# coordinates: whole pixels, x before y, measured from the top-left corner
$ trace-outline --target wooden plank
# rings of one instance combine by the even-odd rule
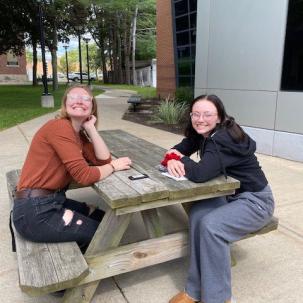
[[[11,204],[12,206],[14,201],[13,197],[13,193],[14,193],[18,182],[21,171],[20,169],[15,169],[17,170],[13,170],[6,173],[7,186],[9,197]]]
[[[21,289],[30,295],[34,296],[44,294],[66,288],[71,287],[88,274],[88,266],[76,242],[60,243],[35,243],[22,238],[14,228],[19,275],[19,284]],[[7,181],[8,191],[11,203],[13,204],[13,194],[20,175],[20,170],[14,170],[7,173]]]
[[[120,172],[116,172],[110,176],[105,179],[98,182],[93,185],[93,187],[104,201],[112,208],[116,208],[125,206],[134,205],[140,204],[142,201],[142,197],[132,188],[126,184],[120,179],[119,179],[117,175]]]
[[[164,235],[165,234],[162,226],[160,220],[159,216],[157,212],[157,209],[149,209],[141,212],[141,213],[146,230],[150,238],[160,237]]]
[[[179,232],[173,234],[167,235],[163,237],[151,239],[123,246],[110,250],[101,253],[97,256],[91,256],[86,259],[91,269],[90,274],[79,283],[83,284],[117,275],[164,262],[185,256],[188,251],[188,239],[187,232]]]
[[[111,150],[116,157],[120,157],[126,154],[133,160],[133,167],[140,172],[148,174],[150,178],[157,182],[161,183],[166,186],[170,193],[170,199],[183,198],[197,195],[209,192],[216,192],[219,188],[223,190],[239,188],[240,184],[237,180],[229,177],[227,180],[222,176],[203,183],[194,183],[190,181],[185,181],[179,182],[168,178],[162,175],[156,168],[166,151],[162,148],[145,140],[139,138],[120,130],[113,130],[109,131],[104,131],[100,133],[109,146]]]
[[[75,242],[61,243],[36,243],[21,239],[17,232],[15,233],[19,275],[19,283],[21,290],[32,296],[37,296],[64,289],[71,287],[80,282],[89,272],[88,266],[78,246]]]
[[[150,178],[146,178],[137,180],[131,180],[130,181],[129,176],[141,174],[137,170],[131,169],[130,170],[122,171],[117,172],[117,176],[122,182],[126,184],[137,192],[142,198],[142,202],[147,202],[166,198],[169,196],[169,192],[167,188],[163,184],[156,181]]]
[[[167,189],[163,184],[153,180],[154,179],[148,178],[143,179],[131,181],[128,176],[140,174],[137,170],[131,169],[129,170],[116,172],[107,178],[98,182],[93,185],[93,187],[98,193],[105,202],[112,208],[116,208],[133,205],[137,205],[143,202],[147,202],[168,197],[169,193]]]
[[[128,226],[131,218],[131,214],[126,215],[117,217],[112,209],[108,209],[100,224],[99,225],[97,230],[85,254],[85,258],[88,258],[108,249],[118,246],[124,233]],[[66,303],[85,303],[90,302],[97,288],[99,283],[98,279],[84,285],[80,285],[72,289],[67,290],[64,295],[63,302]]]
[[[220,191],[212,193],[200,195],[195,197],[189,197],[181,199],[170,200],[166,199],[162,200],[147,202],[149,203],[145,203],[138,205],[119,208],[115,210],[117,216],[123,215],[128,213],[132,213],[145,210],[150,209],[158,208],[166,206],[191,202],[205,199],[217,197],[234,194],[234,190],[228,190],[224,191]],[[203,203],[203,201],[200,202]]]

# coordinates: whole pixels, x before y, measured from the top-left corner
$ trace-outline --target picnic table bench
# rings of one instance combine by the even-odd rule
[[[85,259],[76,242],[52,243],[35,243],[27,240],[22,237],[14,230],[17,257],[19,268],[19,285],[22,290],[32,296],[42,295],[71,287],[79,282],[88,274],[89,268]],[[6,174],[9,197],[12,204],[14,203],[13,196],[19,178],[20,170],[13,170]]]
[[[134,113],[136,111],[136,107],[140,104],[142,103],[142,99],[140,95],[131,95],[127,101],[127,103],[129,103],[133,105],[133,109]]]
[[[129,156],[133,162],[131,170],[117,172],[93,185],[101,200],[107,204],[108,208],[84,256],[74,242],[53,244],[35,243],[26,240],[19,236],[16,237],[19,268],[20,286],[22,290],[32,295],[45,293],[67,288],[63,299],[64,303],[90,302],[99,283],[102,279],[182,257],[188,253],[188,235],[187,227],[182,226],[181,230],[174,233],[166,234],[158,214],[158,208],[179,204],[185,207],[190,202],[204,199],[232,194],[239,185],[238,181],[228,176],[227,180],[222,176],[203,183],[194,183],[190,181],[176,181],[162,175],[155,167],[161,160],[165,151],[160,147],[120,130],[101,131],[102,136],[112,153],[113,157]],[[137,212],[141,213],[148,238],[142,241],[119,246],[120,241],[128,226],[133,214]],[[16,183],[18,174],[14,171],[7,174],[10,199]],[[247,237],[268,232],[277,228],[278,220],[274,217],[271,222],[260,230]],[[129,179],[129,175],[136,175],[140,173],[148,174],[148,178],[133,181]]]

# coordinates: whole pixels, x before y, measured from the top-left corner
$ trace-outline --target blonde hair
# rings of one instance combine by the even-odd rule
[[[90,88],[86,85],[80,84],[76,84],[67,88],[62,99],[61,107],[60,111],[56,116],[57,119],[66,119],[70,120],[70,118],[67,113],[66,108],[66,102],[68,93],[75,88],[81,88],[85,90],[92,98],[92,110],[91,115],[94,115],[96,118],[97,119],[95,125],[97,125],[98,120],[97,103],[95,98]]]

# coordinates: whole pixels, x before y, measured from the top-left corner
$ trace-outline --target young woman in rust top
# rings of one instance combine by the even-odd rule
[[[69,88],[65,93],[59,117],[48,122],[40,128],[33,138],[28,154],[23,167],[15,196],[15,200],[13,212],[13,221],[16,229],[26,239],[37,242],[57,242],[76,241],[80,247],[84,251],[92,238],[104,214],[101,210],[93,210],[85,204],[66,198],[65,191],[70,182],[74,181],[85,186],[103,179],[110,175],[115,171],[129,169],[132,161],[127,157],[112,160],[109,150],[97,131],[95,126],[97,121],[97,106],[96,101],[88,87],[79,85]]]

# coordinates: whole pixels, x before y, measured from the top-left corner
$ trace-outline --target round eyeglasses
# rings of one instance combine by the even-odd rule
[[[191,119],[194,120],[198,120],[202,117],[204,119],[210,119],[212,117],[217,115],[217,113],[205,112],[201,113],[197,112],[191,112],[190,115]]]
[[[87,95],[70,94],[69,94],[68,93],[67,98],[69,101],[73,101],[80,100],[84,102],[90,102],[92,101],[92,97]]]

